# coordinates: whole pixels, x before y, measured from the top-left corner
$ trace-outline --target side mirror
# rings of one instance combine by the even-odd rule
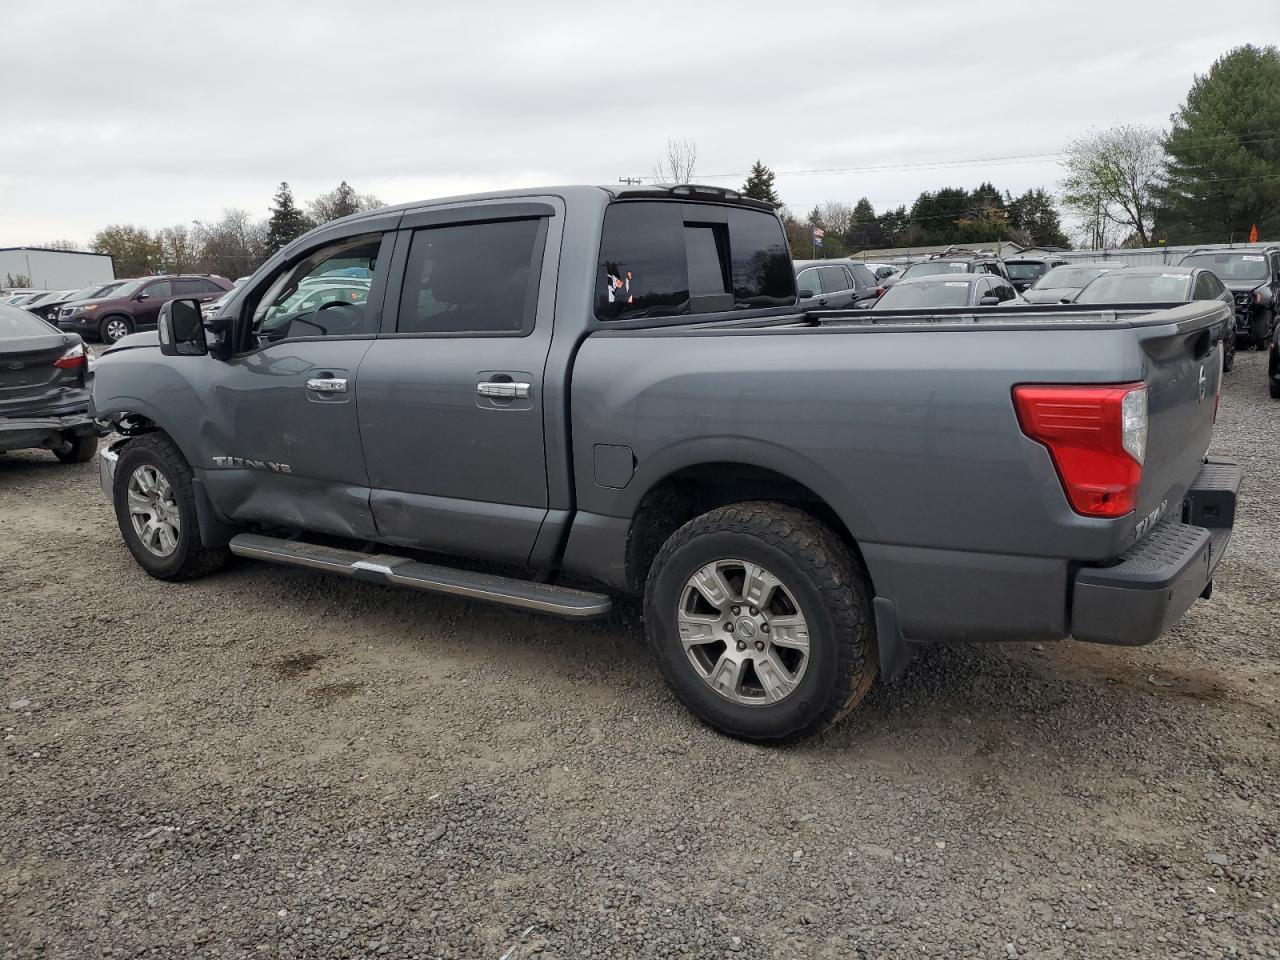
[[[1001,302],[998,297],[991,295],[987,295],[980,298],[979,302],[979,306],[992,306],[997,305]]]
[[[798,290],[798,298],[805,299],[812,298],[815,294],[813,290],[808,288],[802,288]]]
[[[149,299],[151,295],[145,292],[141,292],[133,298],[137,301],[141,301]]]
[[[168,356],[189,356],[204,355],[209,352],[198,299],[192,298],[173,299],[162,305],[158,317],[158,335],[162,354]]]
[[[1067,297],[1062,297],[1059,302],[1064,304],[1068,304],[1073,302],[1071,298]]]

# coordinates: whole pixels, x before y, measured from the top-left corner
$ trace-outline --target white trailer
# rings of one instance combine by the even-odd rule
[[[55,250],[37,247],[0,248],[0,286],[19,286],[50,290],[79,288],[115,279],[114,261],[111,255],[87,252]]]

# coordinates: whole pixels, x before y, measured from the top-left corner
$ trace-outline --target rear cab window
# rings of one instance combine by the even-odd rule
[[[775,215],[766,211],[723,205],[657,200],[625,200],[611,203],[604,218],[595,308],[597,319],[611,321],[768,308],[795,304],[797,286],[782,227]]]

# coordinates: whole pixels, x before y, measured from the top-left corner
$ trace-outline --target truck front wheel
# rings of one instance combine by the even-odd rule
[[[867,580],[855,555],[830,529],[799,509],[774,502],[749,502],[720,507],[689,522],[677,530],[660,549],[650,569],[645,592],[645,630],[663,676],[679,700],[705,722],[730,735],[755,742],[780,743],[810,738],[830,726],[865,697],[877,674],[875,632]]]
[[[113,487],[115,514],[124,540],[139,565],[151,576],[168,581],[188,580],[210,573],[224,565],[230,555],[228,550],[207,548],[200,539],[190,467],[174,443],[162,433],[149,433],[131,440],[124,448],[117,463]]]

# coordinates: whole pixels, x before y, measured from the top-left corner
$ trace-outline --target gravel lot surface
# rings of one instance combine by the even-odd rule
[[[249,562],[199,582],[174,587],[146,578],[126,553],[91,464],[65,468],[44,452],[0,454],[0,950],[1,957],[730,957],[1280,957],[1280,404],[1266,400],[1262,354],[1242,352],[1227,385],[1215,449],[1244,463],[1247,477],[1235,537],[1214,589],[1161,643],[1133,650],[1067,643],[926,650],[896,686],[880,686],[860,710],[821,740],[794,749],[761,749],[725,739],[696,724],[667,694],[645,653],[635,604],[601,624],[578,625]]]

